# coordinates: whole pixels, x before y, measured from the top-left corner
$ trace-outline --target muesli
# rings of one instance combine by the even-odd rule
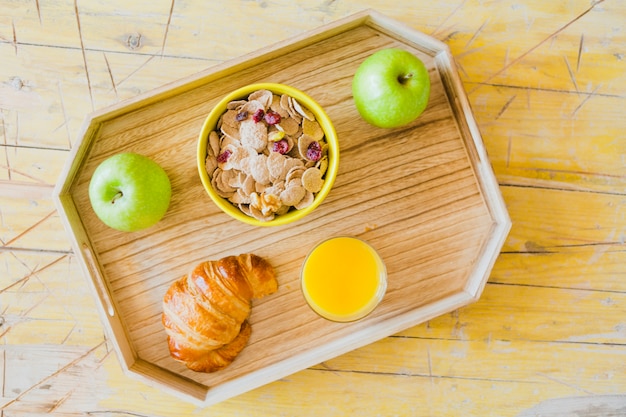
[[[225,113],[219,119],[215,130],[209,134],[205,166],[213,187],[217,194],[236,206],[245,214],[261,221],[268,221],[291,210],[304,208],[313,203],[315,196],[322,188],[328,163],[328,148],[323,131],[313,113],[292,97],[285,94],[279,95],[267,90],[257,90],[249,95],[247,99],[229,102]]]

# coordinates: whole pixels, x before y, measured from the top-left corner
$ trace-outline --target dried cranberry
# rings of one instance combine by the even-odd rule
[[[259,122],[263,119],[265,113],[263,109],[257,109],[253,115],[253,118],[254,122],[258,123]]]
[[[244,120],[248,117],[248,112],[244,110],[243,110],[236,115],[235,119],[240,122]]]
[[[225,163],[228,159],[232,153],[230,150],[225,150],[224,152],[217,156],[217,159],[218,163]]]
[[[318,141],[314,141],[309,144],[309,145],[306,152],[306,158],[312,161],[316,161],[320,160],[322,156],[322,151],[321,146]]]
[[[281,117],[279,113],[273,111],[269,111],[264,115],[265,120],[268,125],[274,125],[280,123],[281,119]]]
[[[273,152],[277,152],[281,154],[287,154],[289,145],[286,139],[282,139],[280,140],[272,143],[272,150]]]

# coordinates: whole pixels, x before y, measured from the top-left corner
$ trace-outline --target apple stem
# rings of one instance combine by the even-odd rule
[[[398,81],[401,83],[399,84],[404,84],[413,77],[413,74],[411,73],[407,73],[409,74],[405,74],[398,76]]]
[[[123,197],[123,193],[120,191],[118,191],[116,195],[115,195],[111,201],[112,204],[115,204],[116,200],[120,199],[119,198]]]

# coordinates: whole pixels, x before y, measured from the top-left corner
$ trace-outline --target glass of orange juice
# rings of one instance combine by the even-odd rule
[[[307,256],[303,264],[301,272],[301,282],[303,295],[309,306],[319,315],[329,320],[339,322],[346,322],[358,320],[369,314],[377,306],[384,296],[387,285],[387,277],[385,264],[376,250],[364,241],[358,238],[346,236],[338,236],[326,240],[315,246]]]

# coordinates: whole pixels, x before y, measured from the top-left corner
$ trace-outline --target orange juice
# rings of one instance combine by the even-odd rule
[[[386,271],[384,263],[376,251],[367,243],[357,238],[349,237],[336,237],[325,241],[316,246],[309,254],[304,263],[301,274],[302,288],[303,294],[310,307],[321,316],[330,320],[343,322],[357,320],[365,316],[373,310],[383,297],[386,289]]]

